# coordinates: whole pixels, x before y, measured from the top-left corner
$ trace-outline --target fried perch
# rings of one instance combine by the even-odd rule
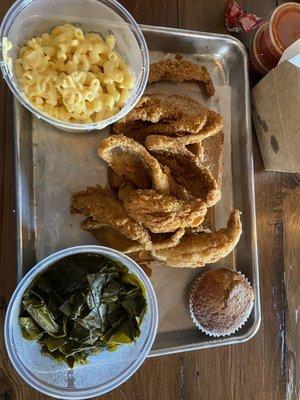
[[[123,177],[127,180],[135,184],[139,188],[145,189],[152,188],[160,192],[170,192],[170,178],[168,174],[163,171],[158,161],[140,144],[131,139],[121,135],[112,135],[102,141],[98,149],[98,154],[100,158],[104,159],[113,170],[119,175]]]
[[[173,196],[159,193],[153,189],[147,190],[135,189],[130,185],[127,184],[120,188],[118,195],[124,206],[128,214],[135,220],[140,222],[152,232],[157,233],[173,232],[179,228],[192,227],[199,226],[202,222],[207,211],[207,207],[206,203],[199,199],[183,200],[179,200]]]
[[[131,111],[123,118],[114,125],[114,130],[116,134],[126,134],[137,127],[149,134],[157,132],[164,134],[167,133],[178,136],[181,134],[191,133],[196,134],[204,127],[207,119],[208,109],[197,102],[187,97],[174,95],[154,94],[143,96],[135,108]],[[146,125],[142,122],[151,122],[152,124]]]
[[[222,156],[224,140],[224,134],[222,130],[215,135],[211,137],[206,139],[202,142],[203,152],[203,156],[202,161],[204,165],[208,168],[218,183],[219,187],[221,187],[222,181]]]
[[[85,215],[92,218],[102,225],[107,225],[113,228],[129,239],[136,241],[148,247],[150,246],[151,239],[148,230],[139,223],[128,216],[121,202],[116,198],[104,195],[103,188],[99,187],[94,188],[88,188],[84,191],[74,194],[71,200],[71,213],[77,213]]]
[[[216,112],[212,110],[208,110],[207,115],[207,119],[205,124],[201,130],[197,133],[192,135],[191,134],[187,135],[182,135],[177,138],[178,141],[186,145],[192,144],[195,143],[201,143],[203,140],[213,136],[217,134],[223,127],[223,119],[221,115]]]
[[[198,143],[194,143],[186,146],[189,151],[193,154],[195,155],[195,159],[199,162],[202,162],[204,157],[204,148],[202,144],[202,141]]]
[[[141,250],[141,251],[130,253],[130,258],[132,258],[134,260],[144,269],[143,267],[145,266],[151,270],[147,265],[150,262],[154,260],[151,251],[147,250]]]
[[[154,234],[151,235],[153,246],[154,249],[157,250],[166,248],[170,248],[176,246],[185,232],[185,229],[181,228],[176,231],[177,232],[172,233]],[[150,250],[141,250],[139,251],[130,253],[130,257],[132,258],[142,266],[143,266],[143,263],[148,263],[154,260],[154,259]]]
[[[177,246],[168,249],[158,250],[152,250],[153,257],[158,260],[163,261],[169,266],[174,267],[189,267],[191,268],[203,266],[208,263],[213,263],[226,256],[232,251],[238,242],[239,239],[242,232],[242,226],[240,218],[240,213],[238,210],[234,210],[231,214],[227,224],[227,228],[223,228],[213,233],[207,233],[203,232],[199,233],[184,235]]]
[[[183,236],[185,234],[185,230],[184,228],[180,228],[175,231],[176,232],[160,233],[157,234],[151,233],[152,248],[156,250],[174,247],[175,246],[179,244],[180,240]]]
[[[107,172],[107,177],[108,183],[112,191],[117,192],[122,183],[126,182],[125,178],[119,175],[110,167],[108,167]]]
[[[201,110],[201,113],[205,112],[205,118],[206,120],[201,129],[192,131],[194,132],[183,129],[184,127],[180,121],[183,116],[179,114],[175,117],[179,119],[178,123],[174,120],[155,123],[133,119],[138,117],[135,109],[119,122],[115,123],[111,133],[122,134],[142,144],[144,144],[146,137],[152,134],[170,136],[184,144],[189,145],[187,144],[199,143],[206,138],[213,136],[223,128],[223,120],[220,114],[205,107],[196,102],[195,101],[185,97],[160,95],[150,95],[148,96],[151,100],[151,104],[155,102],[155,98],[159,99],[166,98],[176,100],[177,106],[190,107],[196,110]],[[168,103],[162,104],[166,109]],[[138,107],[142,108],[143,104],[142,102]]]
[[[86,231],[90,233],[102,244],[106,246],[114,248],[125,253],[129,253],[141,251],[145,251],[145,246],[142,244],[135,241],[129,239],[116,230],[109,226],[104,225],[95,220],[91,218],[87,218],[81,226],[82,230]],[[179,227],[175,232],[159,234],[150,234],[151,239],[151,243],[149,247],[156,249],[163,249],[175,246],[179,243],[181,239],[185,232],[185,229]]]
[[[82,226],[82,229],[88,232],[94,236],[100,243],[102,245],[113,248],[119,251],[126,253],[138,252],[139,251],[144,250],[145,246],[138,242],[130,239],[123,235],[118,231],[109,226],[97,224],[97,221],[93,221],[86,220]]]
[[[176,57],[176,59],[170,59],[162,61],[157,62],[150,65],[150,69],[148,81],[149,84],[156,82],[164,81],[183,82],[189,81],[196,82],[200,85],[202,92],[207,96],[212,96],[215,92],[215,91],[211,77],[207,70],[204,66],[195,64],[187,60],[180,57]]]
[[[167,166],[170,170],[171,175],[178,184],[186,189],[193,197],[201,199],[206,202],[208,206],[214,205],[221,197],[221,192],[216,181],[208,169],[200,164],[192,153],[182,144],[166,136],[161,136],[153,135],[147,137],[145,144],[147,148],[158,160],[161,164]]]

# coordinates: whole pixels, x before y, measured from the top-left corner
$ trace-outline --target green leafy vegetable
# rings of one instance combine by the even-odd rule
[[[23,337],[29,340],[34,340],[40,343],[43,354],[53,358],[59,363],[64,362],[71,368],[80,364],[86,364],[89,355],[97,354],[104,349],[115,351],[119,345],[132,343],[140,334],[140,326],[147,307],[143,286],[136,276],[130,273],[125,266],[108,258],[93,254],[68,256],[57,262],[36,278],[24,294],[21,302],[19,323]]]
[[[19,324],[20,324],[23,337],[27,339],[28,340],[35,340],[37,341],[42,337],[43,333],[42,331],[36,323],[29,317],[20,317],[19,320]]]

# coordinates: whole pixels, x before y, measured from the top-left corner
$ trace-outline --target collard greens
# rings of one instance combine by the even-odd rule
[[[41,344],[42,353],[51,357],[60,362],[66,362],[71,369],[77,364],[86,364],[88,355],[98,353],[105,348],[113,352],[119,345],[132,343],[140,334],[140,325],[147,307],[142,284],[125,266],[106,257],[92,254],[70,256],[59,261],[38,276],[24,294],[21,302],[19,322],[23,337],[28,340],[35,340]]]

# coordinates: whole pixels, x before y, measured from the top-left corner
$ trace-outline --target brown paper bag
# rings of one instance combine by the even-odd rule
[[[266,170],[288,172],[300,172],[300,68],[295,64],[289,61],[284,61],[268,73],[252,90],[252,115],[257,134],[265,168]]]

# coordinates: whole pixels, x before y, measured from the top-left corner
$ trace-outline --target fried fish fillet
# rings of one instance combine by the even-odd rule
[[[98,240],[100,244],[105,246],[110,247],[122,252],[127,253],[137,252],[143,250],[145,248],[142,244],[130,239],[123,235],[118,231],[109,226],[104,226],[106,225],[91,228],[91,224],[89,223],[82,226],[82,229],[88,232]]]
[[[215,135],[206,139],[202,143],[203,151],[202,160],[203,164],[209,169],[211,173],[218,183],[219,187],[221,187],[222,181],[222,156],[224,140],[224,134],[222,130]]]
[[[201,163],[203,161],[204,155],[204,148],[202,144],[202,141],[198,143],[194,143],[186,146],[189,151],[194,154],[197,161]]]
[[[84,191],[77,193],[72,196],[70,209],[72,213],[76,213],[83,214],[94,219],[100,224],[109,226],[119,232],[127,238],[142,244],[147,247],[150,247],[151,239],[148,230],[143,226],[128,216],[121,202],[117,198],[110,196],[104,195],[104,189],[100,187],[89,187]]]
[[[150,65],[150,69],[148,81],[149,84],[156,82],[164,81],[183,82],[187,82],[189,81],[196,82],[199,84],[202,91],[206,96],[212,96],[215,92],[215,91],[211,77],[205,66],[195,64],[187,60],[182,58],[181,56],[178,56],[174,59],[169,59],[153,63]]]
[[[189,267],[191,268],[203,266],[208,263],[213,263],[226,256],[232,251],[238,242],[242,231],[242,226],[240,217],[240,213],[238,210],[234,210],[231,214],[226,227],[215,232],[209,233],[204,232],[184,235],[177,246],[171,248],[160,250],[152,250],[153,257],[158,260],[163,261],[169,266],[174,267]]]
[[[207,207],[206,203],[199,199],[184,200],[180,200],[170,195],[162,194],[152,189],[145,190],[141,189],[136,189],[127,184],[120,188],[118,195],[124,206],[128,215],[135,220],[140,222],[152,232],[157,233],[173,232],[179,228],[192,227],[199,226],[202,222],[207,211]]]
[[[171,175],[178,184],[186,189],[193,197],[202,199],[209,206],[215,205],[214,204],[221,199],[221,192],[216,181],[208,169],[204,166],[198,163],[193,154],[182,144],[166,136],[161,136],[153,135],[147,137],[145,143],[147,148],[161,164],[167,166],[170,170]]]
[[[125,253],[129,253],[142,251],[146,251],[147,248],[150,247],[157,250],[172,247],[177,245],[185,232],[184,228],[180,228],[173,232],[160,234],[156,234],[150,233],[151,242],[150,246],[146,246],[133,240],[129,239],[118,231],[109,226],[102,224],[90,217],[85,220],[81,226],[82,230],[86,231],[90,233],[103,245],[114,248]]]
[[[106,161],[110,167],[114,170],[114,172],[123,177],[127,180],[135,184],[138,188],[147,189],[152,188],[162,193],[170,191],[170,175],[164,172],[158,161],[140,144],[131,139],[121,135],[112,135],[102,141],[98,149],[98,153],[99,157]]]
[[[122,134],[144,145],[146,137],[152,134],[170,136],[187,145],[200,142],[206,138],[214,135],[223,127],[223,119],[217,112],[210,110],[197,102],[189,98],[175,95],[151,94],[153,95],[144,96],[136,108],[135,108],[125,117],[116,123],[114,125],[111,133]]]
[[[176,246],[185,232],[185,229],[181,228],[174,233],[154,234],[151,235],[152,238],[153,248],[157,250],[166,248],[170,248]],[[148,263],[154,260],[154,259],[150,250],[141,250],[134,252],[130,253],[130,257],[132,258],[142,266],[147,266],[147,262]]]
[[[154,132],[167,133],[173,134],[178,136],[182,133],[186,134],[187,132],[195,134],[199,132],[204,126],[207,119],[208,109],[204,106],[193,100],[187,97],[175,95],[153,94],[143,96],[135,108],[129,112],[126,116],[114,124],[114,130],[116,134],[126,134],[134,128],[137,121],[141,130],[145,130],[149,134]],[[140,121],[153,123],[148,125],[141,125]]]
[[[195,143],[200,143],[205,139],[213,136],[217,134],[223,127],[223,119],[221,115],[214,111],[208,109],[207,114],[207,118],[206,122],[201,130],[197,133],[196,134],[182,135],[177,138],[178,141],[186,145],[192,144]]]
[[[110,167],[108,167],[107,172],[107,177],[108,183],[112,191],[117,192],[119,189],[122,183],[126,182],[126,179],[123,177],[119,175]]]

